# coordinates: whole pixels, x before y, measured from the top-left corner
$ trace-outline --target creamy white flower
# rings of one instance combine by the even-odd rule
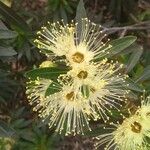
[[[137,114],[140,118],[141,116],[141,118],[145,123],[145,128],[148,128],[146,129],[150,131],[150,97],[149,96],[146,98],[142,96],[142,100],[141,105],[136,112],[136,116]]]
[[[68,65],[70,65],[74,67],[80,67],[78,66],[85,64],[83,65],[87,65],[91,62],[90,61],[94,59],[94,52],[87,50],[87,45],[84,43],[80,43],[80,44],[76,46],[76,48],[69,51],[68,52],[65,56],[66,56],[66,58],[68,61]]]
[[[64,25],[63,21],[51,24],[49,22],[47,27],[42,27],[42,30],[37,33],[39,35],[35,42],[41,50],[45,52],[48,57],[50,56],[59,57],[58,61],[63,61],[71,68],[67,73],[59,76],[57,80],[59,82],[53,87],[46,86],[48,83],[45,78],[44,83],[41,79],[40,84],[36,84],[34,90],[29,88],[29,97],[31,98],[30,103],[34,105],[34,110],[40,112],[39,116],[45,119],[49,120],[49,126],[51,127],[56,126],[56,131],[60,132],[64,131],[68,134],[72,133],[83,133],[83,126],[87,126],[90,130],[88,123],[89,118],[93,118],[95,120],[101,118],[105,121],[109,119],[108,112],[111,113],[110,109],[114,108],[118,110],[121,105],[122,107],[122,101],[126,101],[125,96],[128,92],[125,88],[126,84],[125,80],[126,76],[119,73],[123,66],[118,63],[110,62],[106,59],[99,61],[95,62],[96,59],[107,55],[112,45],[106,45],[107,42],[103,43],[102,41],[106,36],[101,29],[101,26],[95,24],[91,22],[85,17],[82,21],[82,27],[80,32],[78,32],[78,23],[73,23]],[[56,93],[47,95],[46,96],[47,88],[59,89]],[[43,66],[47,67],[47,63],[42,65],[45,65]]]
[[[27,83],[27,88],[26,92],[28,96],[29,100],[29,101],[31,105],[36,104],[40,102],[39,100],[44,99],[46,90],[47,90],[49,86],[52,82],[53,81],[44,79],[38,77],[36,80],[31,80],[28,82]],[[35,106],[34,110],[35,109],[37,110]]]
[[[141,116],[146,119],[147,119],[148,116],[150,120],[150,96],[149,96],[146,98],[145,99],[142,95],[142,100],[141,105],[137,111],[136,114]],[[144,98],[144,99],[143,100],[143,98]]]
[[[99,65],[97,74],[96,75],[91,81],[88,86],[89,86],[89,95],[88,99],[90,103],[92,108],[96,108],[94,109],[97,110],[98,115],[97,118],[103,118],[104,121],[106,121],[109,119],[108,114],[108,112],[111,113],[111,109],[118,109],[116,110],[120,111],[120,105],[121,107],[123,103],[126,102],[126,95],[130,92],[127,89],[128,83],[127,85],[126,80],[127,76],[118,72],[124,67],[118,63],[111,63],[105,62],[100,65]]]
[[[82,64],[79,66],[74,66],[71,70],[67,72],[68,73],[60,76],[61,78],[60,80],[64,81],[69,79],[69,77],[74,87],[78,88],[80,90],[83,85],[87,85],[91,84],[91,82],[96,75],[98,71],[98,66],[100,66],[93,63],[91,63],[86,65]]]
[[[108,133],[98,136],[97,139],[99,140],[96,145],[97,148],[104,144],[107,144],[105,148],[107,150],[112,150],[110,149],[119,150],[136,150],[140,149],[144,150],[142,149],[144,146],[146,150],[148,150],[146,147],[147,142],[146,144],[145,136],[146,136],[150,137],[150,133],[144,127],[144,123],[140,118],[135,115],[133,116],[125,119],[122,124],[111,124],[115,127],[109,128],[114,131],[110,132],[112,133]]]
[[[57,83],[52,83],[52,86],[48,88],[56,89],[58,90],[56,93],[45,96],[46,92],[46,90],[48,87],[49,80],[45,79],[38,79],[34,85],[30,82],[28,87],[27,94],[29,94],[29,98],[30,104],[34,106],[33,110],[39,112],[39,116],[48,122],[50,128],[56,126],[56,131],[60,133],[64,132],[67,135],[72,133],[75,134],[84,134],[84,130],[85,126],[88,130],[91,130],[89,126],[89,121],[93,114],[92,110],[86,100],[82,95],[82,93],[77,90],[72,86],[69,83],[61,85]],[[29,85],[32,84],[31,86]]]
[[[112,62],[108,62],[106,58],[100,62],[96,63],[91,63],[87,65],[82,64],[82,65],[76,67],[74,66],[67,74],[63,75],[60,76],[59,82],[66,82],[69,80],[72,84],[78,91],[78,92],[82,93],[83,97],[87,99],[91,108],[97,112],[97,115],[95,115],[95,119],[96,121],[98,118],[102,118],[105,122],[109,119],[108,114],[108,112],[111,113],[111,109],[115,109],[120,110],[119,108],[126,100],[125,96],[130,91],[126,89],[128,85],[125,80],[126,80],[127,76],[123,74],[119,73],[123,66],[122,64]]]
[[[35,43],[37,43],[39,48],[42,50],[46,50],[46,54],[52,56],[50,55],[61,56],[66,55],[66,53],[71,49],[69,48],[74,48],[74,34],[73,27],[71,27],[67,25],[62,25],[58,22],[50,24],[48,21],[48,25],[47,27],[43,27],[40,29],[42,30],[37,32],[38,36],[38,39],[35,40]]]
[[[38,37],[35,41],[40,49],[45,51],[47,56],[52,56],[50,55],[59,56],[65,56],[69,65],[73,66],[74,65],[79,65],[82,63],[88,63],[94,59],[105,56],[108,52],[107,50],[110,49],[111,45],[107,46],[102,42],[103,38],[106,36],[103,32],[101,28],[102,27],[91,22],[87,18],[83,18],[85,19],[82,19],[82,28],[79,34],[78,31],[78,23],[76,23],[72,22],[71,24],[67,24],[65,25],[62,20],[62,22],[52,23],[51,25],[48,21],[48,26],[44,27],[42,27],[41,31],[38,32]]]

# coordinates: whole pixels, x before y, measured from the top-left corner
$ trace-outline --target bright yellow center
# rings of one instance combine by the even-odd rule
[[[83,62],[84,60],[84,55],[82,53],[76,52],[76,53],[72,55],[72,58],[74,62],[79,63]]]

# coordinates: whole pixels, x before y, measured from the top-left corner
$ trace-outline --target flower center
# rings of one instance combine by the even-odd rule
[[[71,101],[72,100],[74,99],[74,95],[75,96],[73,91],[67,94],[66,95],[66,99]]]
[[[84,55],[82,53],[76,52],[76,53],[72,55],[72,58],[74,62],[79,63],[83,62],[84,60]]]
[[[142,128],[141,124],[135,121],[132,125],[131,123],[131,130],[136,133],[140,133]]]
[[[77,76],[81,79],[83,79],[87,78],[88,74],[87,71],[80,71]]]
[[[139,110],[138,112],[137,110],[136,115],[140,115]]]
[[[150,112],[148,112],[147,111],[146,116],[150,116]]]

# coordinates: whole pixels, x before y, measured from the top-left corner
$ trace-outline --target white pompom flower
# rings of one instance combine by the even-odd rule
[[[26,92],[29,100],[30,105],[37,104],[41,102],[43,98],[44,100],[45,98],[45,93],[47,89],[52,82],[51,80],[48,80],[37,77],[37,79],[35,80],[31,80],[28,82],[27,83],[27,88]],[[36,105],[34,109],[35,110],[37,110],[38,109]]]
[[[120,112],[121,107],[127,102],[127,98],[126,97],[130,91],[126,88],[128,88],[128,84],[126,82],[127,75],[119,73],[123,67],[123,66],[116,62],[117,63],[112,62],[108,63],[104,63],[99,66],[98,71],[96,75],[93,79],[89,85],[89,96],[88,98],[92,108],[96,108],[94,109],[97,110],[98,116],[96,117],[101,118],[106,122],[108,119],[109,121],[109,117],[108,113],[111,114],[111,110],[114,109],[115,109]]]
[[[141,105],[136,112],[136,115],[140,117],[145,123],[145,125],[148,125],[146,127],[148,128],[146,129],[150,131],[150,96],[149,96],[146,98],[142,96],[142,100]]]
[[[77,67],[72,68],[67,74],[61,75],[59,81],[62,81],[67,82],[67,80],[71,80],[70,81],[74,87],[78,90],[78,92],[82,93],[84,98],[87,99],[88,102],[91,107],[97,114],[95,120],[101,118],[105,121],[109,120],[108,114],[112,113],[111,112],[111,109],[116,109],[119,111],[121,105],[127,101],[126,96],[129,92],[129,90],[127,90],[128,85],[126,82],[127,75],[119,73],[123,69],[123,65],[118,63],[118,62],[114,63],[113,61],[108,63],[107,59],[105,59],[98,63],[91,63],[88,65],[81,65]]]
[[[101,145],[106,144],[105,149],[108,150],[114,149],[115,150],[143,150],[144,147],[147,150],[149,150],[146,148],[147,144],[145,137],[147,137],[146,136],[150,138],[150,133],[145,127],[145,122],[142,121],[141,118],[140,118],[135,115],[128,118],[126,118],[123,122],[122,124],[113,124],[112,122],[112,126],[115,126],[109,129],[113,132],[103,134],[97,137],[98,141],[96,144],[96,148],[99,149]]]
[[[106,34],[104,34],[100,25],[97,25],[86,18],[82,19],[82,29],[80,33],[78,33],[78,23],[74,23],[73,20],[71,24],[67,24],[65,25],[62,20],[62,22],[50,23],[48,21],[48,26],[42,27],[40,32],[39,30],[38,34],[38,38],[34,41],[38,46],[40,49],[45,51],[47,56],[65,56],[67,60],[67,63],[72,66],[77,65],[84,63],[86,64],[100,56],[104,56],[109,52],[106,50],[110,49],[111,45],[106,46],[105,48],[106,42],[105,45],[102,41],[106,36]]]
[[[68,83],[66,84],[52,83],[52,86],[48,86],[50,83],[48,79],[41,79],[39,78],[36,80],[28,83],[28,88],[27,92],[30,104],[33,106],[33,111],[38,111],[39,115],[43,120],[44,121],[48,122],[49,127],[51,128],[55,127],[56,132],[62,133],[62,132],[66,134],[66,135],[71,134],[84,134],[84,130],[86,129],[91,130],[89,126],[89,122],[92,117],[93,117],[94,113],[94,112],[90,107],[87,101],[77,89]],[[49,88],[57,90],[58,90],[56,93],[46,96],[46,90]]]
[[[64,132],[67,134],[73,133],[75,134],[84,133],[83,129],[85,125],[90,131],[89,122],[91,118],[95,120],[102,118],[106,122],[109,118],[107,113],[111,114],[111,109],[117,109],[119,112],[119,107],[122,106],[122,102],[126,101],[125,95],[129,92],[126,88],[127,84],[125,80],[127,76],[121,73],[123,65],[122,65],[117,62],[109,61],[106,59],[99,61],[99,58],[101,58],[108,54],[111,47],[105,40],[105,45],[102,41],[106,36],[102,30],[101,26],[95,24],[86,18],[84,18],[81,23],[82,27],[79,33],[78,27],[78,23],[65,24],[63,22],[49,23],[47,27],[42,27],[38,33],[38,37],[35,42],[41,50],[43,52],[49,57],[53,58],[57,57],[55,61],[64,62],[66,63],[66,67],[71,69],[65,74],[59,74],[58,78],[56,79],[57,83],[54,82],[47,79],[39,79],[30,83],[28,86],[27,94],[29,94],[30,102],[34,110],[39,112],[39,116],[43,118],[43,120],[47,120],[50,127],[56,126],[56,129],[59,133]],[[50,67],[48,61],[41,66]],[[50,92],[47,96],[47,91],[51,90],[56,90],[56,92]],[[53,87],[48,85],[53,82]]]
[[[136,113],[141,116],[143,116],[141,117],[147,119],[149,117],[150,120],[150,96],[148,96],[148,97],[143,99],[143,95],[142,97],[142,100],[141,105],[137,111]]]

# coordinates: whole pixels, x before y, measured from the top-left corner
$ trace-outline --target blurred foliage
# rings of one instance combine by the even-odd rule
[[[49,16],[53,16],[53,20],[56,21],[62,19],[64,19],[66,23],[67,22],[69,21],[67,20],[71,18],[72,20],[75,16],[76,7],[78,3],[79,0],[70,0],[72,1],[68,0],[48,0],[48,9],[50,13],[49,12]]]
[[[44,24],[49,20],[50,21],[64,19],[65,22],[69,22],[70,20],[75,18],[77,6],[79,1],[77,0],[35,0],[37,1],[29,0],[1,0],[0,5],[0,66],[0,138],[0,150],[7,150],[11,149],[16,150],[40,150],[63,149],[77,149],[74,147],[57,147],[61,140],[66,139],[58,135],[53,135],[53,131],[49,130],[47,126],[41,123],[36,114],[33,113],[29,105],[28,105],[25,93],[25,80],[24,73],[29,70],[35,68],[46,58],[44,55],[40,54],[38,50],[33,43],[36,31]],[[126,35],[132,35],[137,36],[137,40],[135,44],[132,45],[124,50],[119,48],[125,46],[123,44],[118,48],[115,48],[111,57],[115,60],[117,60],[122,63],[126,64],[126,71],[132,79],[129,83],[130,87],[137,95],[141,95],[144,88],[149,95],[150,93],[150,27],[149,29],[139,30],[119,30],[109,35],[109,38],[113,39],[117,37],[122,37]],[[84,1],[88,17],[93,21],[106,27],[120,26],[119,27],[142,23],[143,21],[150,22],[150,4],[149,0],[100,0],[102,1],[94,0],[95,1],[86,0]],[[94,134],[98,131],[96,129],[95,133],[91,133],[86,135]],[[93,127],[98,126],[93,123]],[[39,70],[34,69],[35,73]],[[78,6],[78,11],[80,10],[80,6]],[[90,139],[86,138],[89,142]]]

